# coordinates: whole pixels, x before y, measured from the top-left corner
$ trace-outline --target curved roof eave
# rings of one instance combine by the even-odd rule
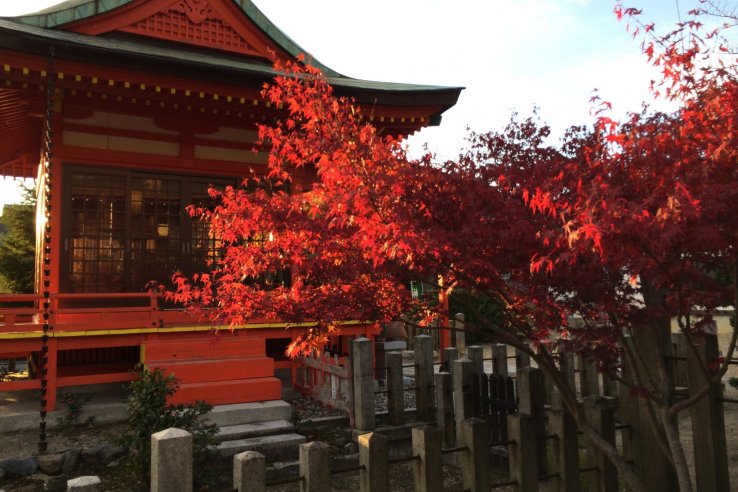
[[[68,0],[34,13],[10,18],[18,22],[28,25],[46,28],[56,28],[66,24],[83,20],[93,16],[105,13],[127,4],[135,0]],[[267,18],[251,0],[232,0],[244,13],[251,20],[270,38],[285,51],[294,57],[307,52]],[[321,70],[326,76],[339,77],[344,76],[326,66],[313,57],[310,63]]]
[[[248,59],[217,58],[198,52],[150,45],[130,40],[111,39],[106,37],[92,36],[66,31],[46,29],[29,25],[22,25],[6,18],[0,18],[0,46],[43,56],[47,55],[49,46],[58,46],[57,55],[64,58],[81,59],[102,64],[116,64],[119,59],[134,60],[137,67],[144,60],[155,70],[162,70],[168,67],[198,69],[209,76],[217,76],[226,73],[260,78],[265,81],[279,75],[271,66]],[[356,98],[361,102],[369,101],[373,95],[378,97],[382,104],[443,106],[446,110],[456,103],[462,87],[453,87],[370,81],[326,74],[329,83],[342,93],[359,92],[365,96]]]

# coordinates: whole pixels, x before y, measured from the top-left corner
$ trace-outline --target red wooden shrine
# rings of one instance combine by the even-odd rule
[[[279,118],[281,109],[268,105],[258,96],[262,85],[273,77],[272,65],[275,59],[293,59],[303,51],[274,25],[248,0],[71,0],[32,15],[0,20],[0,173],[6,176],[38,178],[37,295],[0,295],[4,308],[0,308],[0,359],[28,357],[32,371],[28,379],[0,383],[0,391],[40,389],[42,376],[32,369],[44,355],[49,410],[53,409],[60,387],[130,380],[130,371],[138,361],[174,372],[181,380],[178,400],[204,399],[214,404],[281,398],[281,386],[274,369],[295,369],[283,356],[284,346],[304,328],[263,320],[213,335],[212,325],[195,322],[187,314],[144,290],[148,280],[166,281],[177,268],[190,273],[202,268],[218,246],[201,224],[190,220],[184,207],[205,200],[208,184],[235,184],[252,170],[264,169],[266,151],[254,152],[255,124]],[[369,109],[364,114],[384,132],[406,135],[439,122],[441,114],[455,104],[461,88],[375,82],[348,78],[312,60],[328,76],[337,93],[350,95]],[[354,335],[375,336],[376,327],[347,322],[335,342],[342,351]],[[310,172],[305,170],[296,188],[310,184]],[[44,338],[44,316],[50,328]]]

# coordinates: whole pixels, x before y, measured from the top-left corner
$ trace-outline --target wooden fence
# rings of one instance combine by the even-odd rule
[[[299,358],[296,374],[295,388],[304,395],[329,407],[341,410],[348,414],[353,425],[353,391],[351,371],[347,357],[315,350],[311,355]]]

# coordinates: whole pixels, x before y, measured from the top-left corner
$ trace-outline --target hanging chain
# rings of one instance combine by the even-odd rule
[[[39,368],[41,389],[38,452],[43,453],[47,451],[46,428],[48,385],[47,375],[48,371],[48,343],[49,335],[53,328],[49,323],[50,313],[51,241],[51,191],[53,148],[53,130],[55,111],[56,71],[54,63],[54,48],[50,47],[48,63],[47,80],[47,109],[44,133],[44,153],[42,161],[43,169],[44,230],[43,251],[43,271],[41,288],[43,296],[42,305],[43,326],[41,352]]]

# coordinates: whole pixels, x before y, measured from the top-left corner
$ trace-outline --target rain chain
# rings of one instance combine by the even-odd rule
[[[49,334],[54,328],[49,324],[50,312],[51,243],[51,191],[53,148],[53,130],[55,110],[56,71],[54,64],[54,48],[50,47],[47,76],[47,110],[44,137],[43,176],[44,196],[44,228],[42,290],[43,298],[43,326],[41,352],[39,368],[41,389],[38,452],[43,453],[47,451],[46,430],[46,425],[48,386],[48,344]]]

